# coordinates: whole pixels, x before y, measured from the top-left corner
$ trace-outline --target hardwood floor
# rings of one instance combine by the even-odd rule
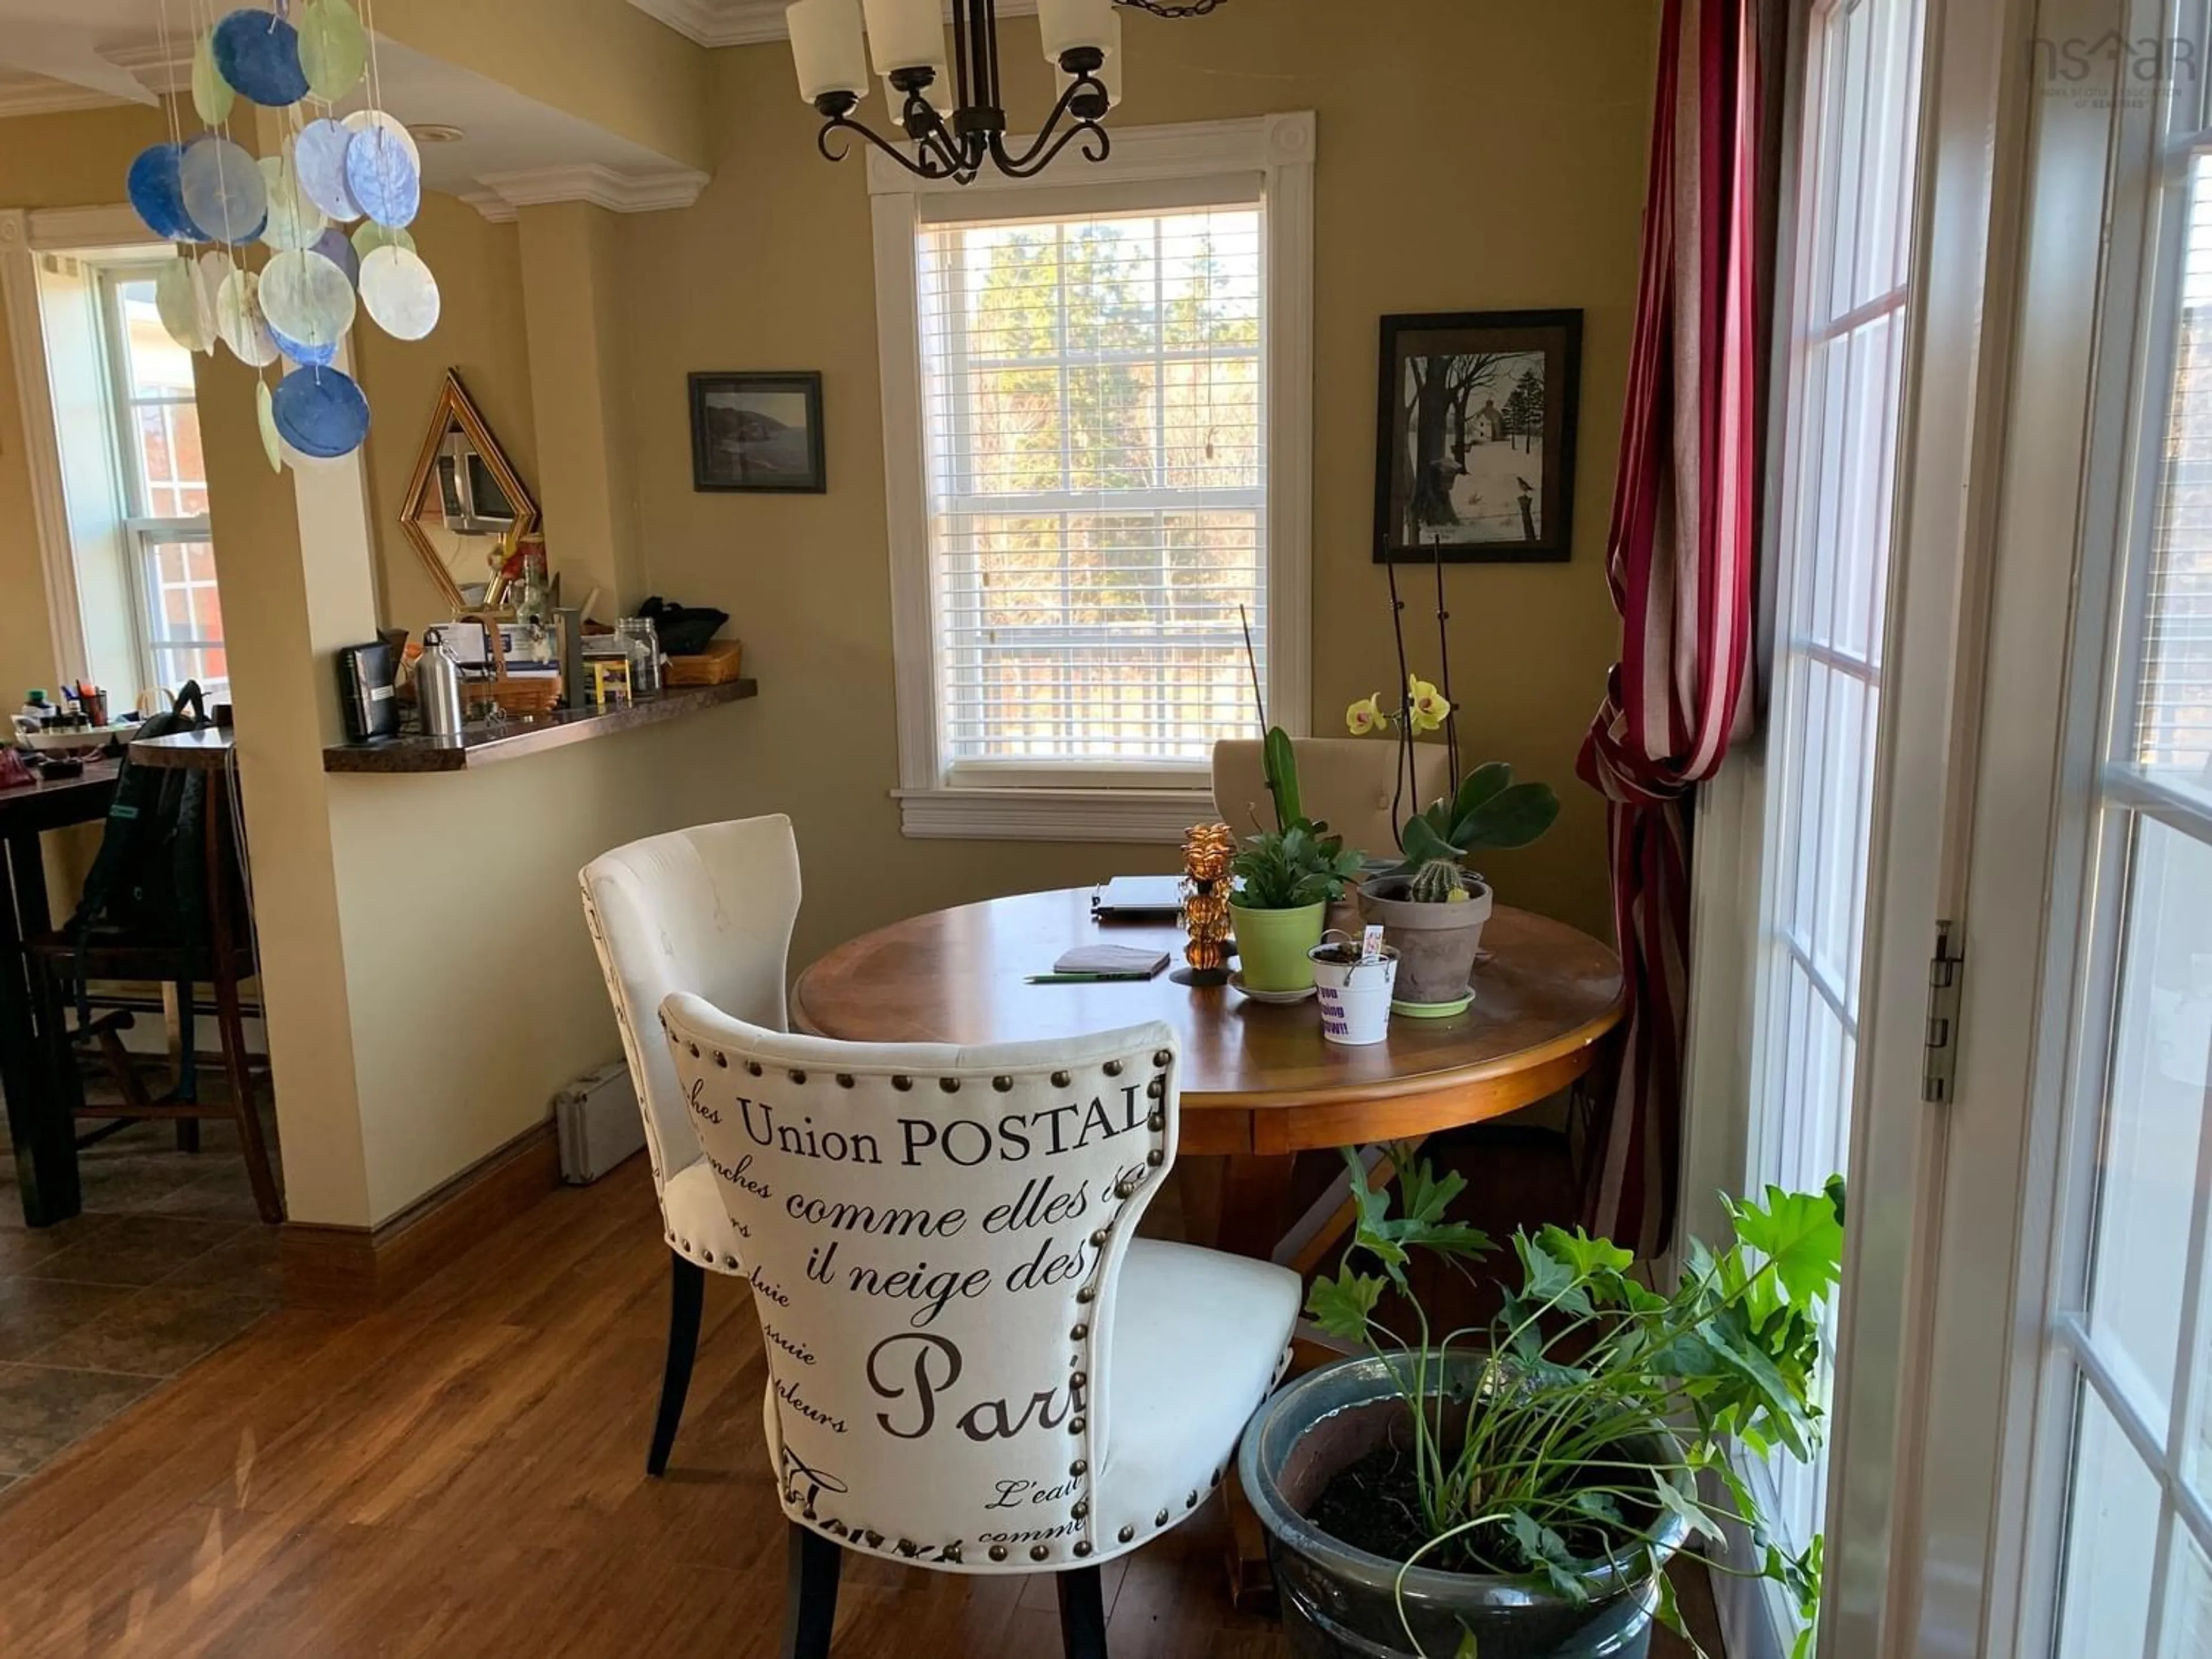
[[[666,1260],[642,1159],[596,1188],[555,1193],[390,1309],[365,1317],[281,1310],[0,1498],[0,1652],[15,1659],[138,1654],[167,1659],[403,1659],[409,1656],[602,1659],[699,1651],[726,1659],[767,1659],[776,1651],[784,1587],[784,1534],[760,1437],[765,1361],[744,1287],[713,1278],[689,1410],[665,1481],[642,1474],[665,1332]],[[852,1557],[845,1571],[835,1650],[840,1659],[1046,1659],[1059,1653],[1054,1591],[1049,1578],[957,1578]],[[1115,1659],[1285,1659],[1286,1644],[1270,1620],[1231,1611],[1223,1592],[1224,1524],[1218,1498],[1182,1528],[1105,1571]]]

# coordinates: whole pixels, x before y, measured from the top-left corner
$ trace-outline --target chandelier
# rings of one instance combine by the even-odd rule
[[[999,22],[995,0],[952,0],[950,68],[939,0],[865,0],[865,43],[862,0],[797,0],[786,14],[802,97],[824,118],[817,145],[827,159],[842,161],[850,148],[835,135],[854,133],[920,178],[972,183],[988,164],[1012,178],[1033,178],[1079,139],[1087,159],[1103,161],[1111,148],[1103,121],[1121,99],[1121,18],[1115,0],[1038,0],[1037,11],[1045,58],[1067,78],[1057,102],[1028,147],[1017,153],[1008,147],[999,64]],[[870,50],[908,148],[883,137],[853,116],[870,88]],[[1167,18],[1200,15],[1216,9],[1225,0],[1119,0],[1119,3]]]

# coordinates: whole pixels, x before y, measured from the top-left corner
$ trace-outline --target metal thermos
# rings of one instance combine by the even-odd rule
[[[416,666],[416,683],[423,728],[427,735],[441,737],[459,736],[462,732],[465,716],[460,668],[434,630],[426,634],[424,647]]]

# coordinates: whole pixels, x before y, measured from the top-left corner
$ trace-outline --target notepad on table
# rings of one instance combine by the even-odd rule
[[[1053,966],[1054,974],[1138,978],[1151,978],[1167,966],[1170,957],[1167,951],[1108,944],[1079,946],[1063,953]]]
[[[1177,914],[1181,902],[1181,878],[1168,876],[1116,876],[1093,890],[1092,908],[1094,917],[1102,920],[1149,918]]]

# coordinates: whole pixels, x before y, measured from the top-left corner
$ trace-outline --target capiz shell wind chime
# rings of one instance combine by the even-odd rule
[[[407,229],[421,207],[421,160],[413,136],[382,108],[374,33],[348,0],[279,0],[216,15],[209,0],[186,0],[194,34],[190,94],[204,130],[186,138],[173,99],[167,103],[171,137],[141,152],[127,171],[129,200],[150,230],[179,246],[179,258],[161,269],[155,297],[162,324],[181,347],[211,353],[218,342],[261,374],[256,393],[262,443],[272,469],[281,469],[285,445],[299,456],[326,460],[353,453],[366,439],[370,411],[361,386],[334,362],[359,308],[393,337],[415,340],[429,334],[440,316],[440,289]],[[277,154],[257,159],[231,137],[230,118],[238,99],[287,112],[287,128]],[[367,76],[366,106],[340,117],[335,106],[350,99]],[[159,14],[165,53],[171,33],[167,0]]]

